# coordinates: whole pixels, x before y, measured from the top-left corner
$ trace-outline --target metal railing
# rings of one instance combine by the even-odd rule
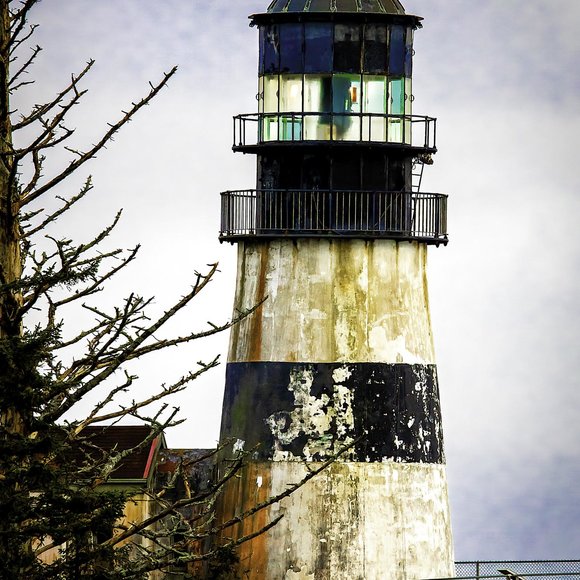
[[[241,238],[262,237],[349,237],[388,238],[402,240],[416,240],[431,244],[447,244],[447,195],[432,193],[370,191],[273,190],[244,190],[222,192],[220,240],[233,241]]]
[[[275,113],[242,114],[234,117],[234,150],[270,143],[290,143],[314,141],[377,143],[384,144],[403,145],[432,152],[436,151],[436,118],[414,115],[393,115],[373,113],[332,113],[310,112],[285,112]]]
[[[514,580],[528,580],[580,579],[580,560],[521,560],[519,561],[471,561],[455,562],[457,577],[449,578],[428,579],[431,580],[478,580],[491,579]]]

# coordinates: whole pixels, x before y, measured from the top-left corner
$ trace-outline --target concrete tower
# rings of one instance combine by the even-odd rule
[[[235,450],[252,451],[252,459],[242,476],[229,483],[219,518],[228,518],[285,489],[346,445],[354,444],[340,459],[288,498],[230,531],[235,537],[250,534],[283,513],[280,524],[243,546],[240,565],[246,579],[409,580],[453,576],[453,559],[436,366],[430,320],[426,273],[427,246],[446,244],[446,195],[420,192],[422,170],[436,151],[434,118],[412,115],[412,74],[413,34],[422,25],[419,17],[406,14],[398,0],[275,0],[265,13],[250,16],[260,35],[258,113],[235,117],[234,150],[257,155],[257,189],[222,193],[222,240],[239,243],[235,309],[247,309],[267,298],[257,311],[232,330],[221,429],[222,440],[233,439]]]

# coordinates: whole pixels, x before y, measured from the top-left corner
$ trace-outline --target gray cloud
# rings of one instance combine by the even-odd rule
[[[424,189],[450,193],[450,246],[430,252],[431,301],[442,393],[453,516],[458,558],[575,557],[579,547],[578,491],[580,380],[577,369],[580,320],[580,248],[578,228],[580,181],[575,157],[577,137],[580,133],[579,52],[580,4],[574,0],[429,0],[406,0],[407,11],[425,16],[424,29],[417,32],[414,89],[417,113],[438,116],[439,151],[434,166],[426,170]],[[202,327],[206,319],[222,320],[230,315],[235,274],[235,248],[218,245],[219,191],[253,186],[254,158],[231,154],[231,115],[255,110],[257,42],[255,30],[247,28],[247,14],[265,9],[267,2],[115,0],[57,0],[44,0],[36,11],[44,53],[37,69],[38,90],[50,95],[90,56],[98,58],[85,108],[77,110],[78,143],[91,139],[131,100],[175,63],[181,70],[167,91],[139,117],[91,167],[97,185],[94,195],[66,225],[79,237],[103,223],[121,205],[126,215],[115,242],[126,246],[143,240],[143,259],[112,290],[120,294],[134,289],[157,296],[157,307],[189,285],[193,269],[219,258],[224,273],[182,327]],[[224,369],[199,382],[179,403],[189,421],[169,436],[170,445],[210,446],[218,435]],[[143,390],[184,372],[195,361],[227,349],[226,336],[139,367]],[[17,101],[23,109],[31,103],[28,90]]]

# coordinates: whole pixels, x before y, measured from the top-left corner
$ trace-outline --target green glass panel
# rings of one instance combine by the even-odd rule
[[[390,106],[389,113],[395,115],[402,115],[405,111],[405,102],[404,79],[400,78],[398,79],[391,79],[389,82],[389,86]]]

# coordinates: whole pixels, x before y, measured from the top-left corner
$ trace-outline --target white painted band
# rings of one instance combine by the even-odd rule
[[[444,466],[388,463],[335,463],[279,504],[274,505],[253,522],[248,522],[237,533],[251,534],[253,528],[284,514],[282,520],[264,535],[241,547],[240,558],[244,578],[252,579],[371,580],[412,580],[454,576],[454,560],[445,471]],[[299,481],[307,473],[304,465],[297,463],[252,463],[248,466],[249,472],[236,492],[237,497],[229,496],[227,502],[241,512],[244,508],[244,501],[256,501],[285,491],[290,483]]]
[[[434,364],[435,360],[430,320],[426,271],[427,248],[424,244],[383,240],[340,240],[303,239],[299,240],[276,240],[269,243],[239,243],[236,298],[234,306],[236,310],[248,308],[268,297],[258,311],[231,330],[229,362],[263,361],[280,362],[373,362],[419,364]]]

